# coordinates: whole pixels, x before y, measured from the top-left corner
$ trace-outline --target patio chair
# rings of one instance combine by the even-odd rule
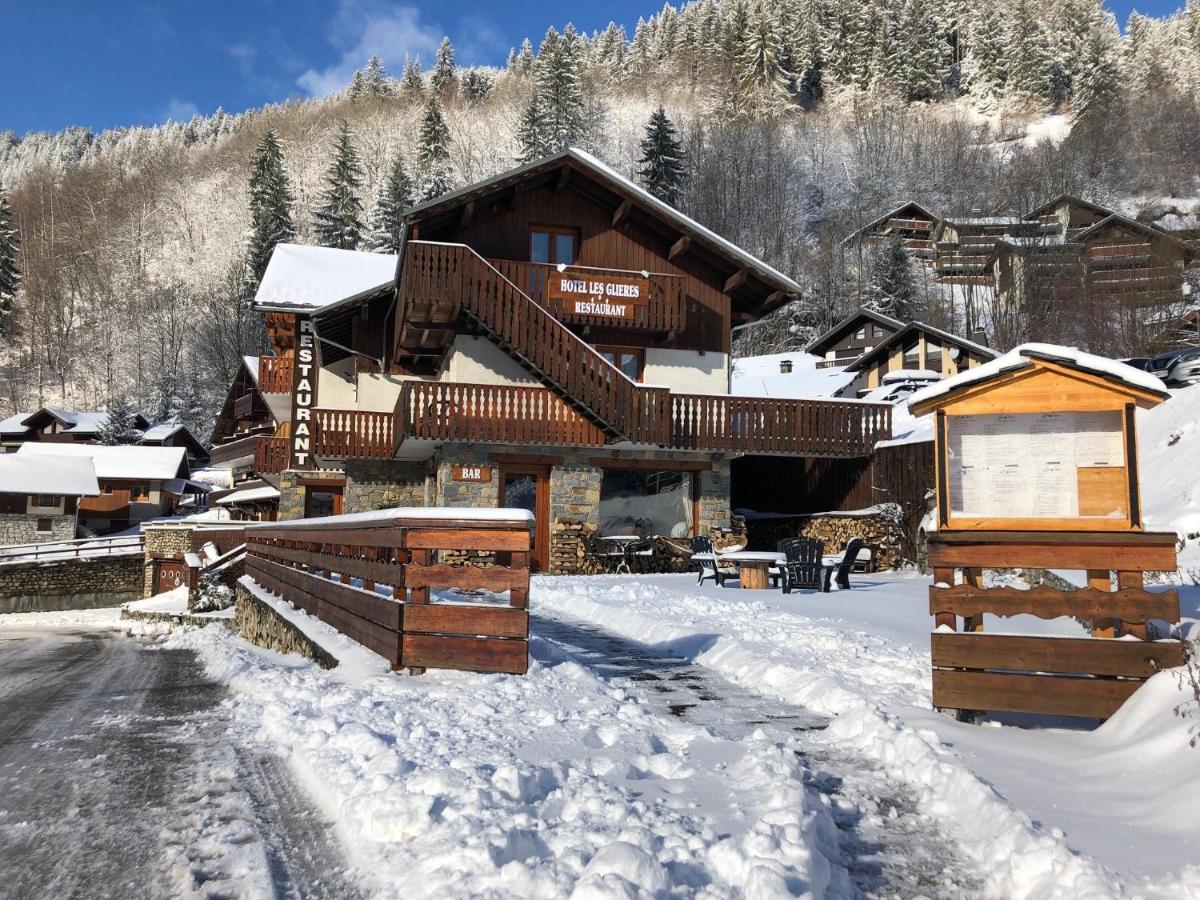
[[[863,540],[859,538],[853,538],[847,544],[843,555],[839,561],[834,557],[828,557],[821,561],[824,574],[823,583],[823,592],[830,592],[831,586],[831,580],[835,580],[840,589],[847,590],[851,589],[849,575],[854,568],[860,554],[866,546]]]
[[[724,580],[737,578],[737,568],[731,564],[720,562],[711,538],[704,536],[696,536],[691,539],[691,547],[692,551],[691,560],[698,568],[698,584],[702,584],[705,580],[712,579],[718,587],[724,586]]]
[[[805,538],[794,538],[778,542],[778,550],[785,555],[785,560],[778,568],[777,578],[782,581],[783,593],[790,593],[793,588],[809,588],[820,591],[822,585],[823,573],[822,558],[825,548],[821,541]],[[768,573],[774,575],[774,566]]]

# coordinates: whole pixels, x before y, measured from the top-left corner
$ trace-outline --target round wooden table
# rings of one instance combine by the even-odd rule
[[[765,589],[769,587],[769,570],[772,565],[778,565],[786,561],[785,555],[780,553],[751,551],[733,551],[719,554],[719,560],[733,562],[738,567],[740,588],[745,589]]]

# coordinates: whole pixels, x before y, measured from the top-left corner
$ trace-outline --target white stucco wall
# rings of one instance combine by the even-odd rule
[[[439,380],[449,382],[514,385],[538,385],[537,381],[521,366],[503,353],[497,345],[487,338],[459,335],[455,339],[444,369]]]
[[[666,386],[677,392],[688,393],[727,394],[729,385],[728,365],[729,355],[710,351],[702,353],[698,351],[648,348],[646,352],[643,380],[647,384]]]
[[[356,404],[356,389],[354,367],[354,359],[351,357],[341,360],[329,366],[320,367],[318,374],[316,401],[315,406],[324,409],[354,409]]]

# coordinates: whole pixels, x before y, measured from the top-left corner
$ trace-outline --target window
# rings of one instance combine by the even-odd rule
[[[920,353],[918,343],[905,348],[903,356],[903,369],[916,369],[920,368]]]
[[[877,338],[886,336],[886,332],[883,326],[875,323],[872,327],[873,335]]]
[[[865,326],[858,330],[855,336],[857,340],[866,340],[867,330]]]
[[[940,345],[931,342],[927,342],[926,347],[926,361],[925,368],[929,370],[940,372],[942,368],[942,349]]]
[[[605,346],[600,346],[596,348],[602,356],[619,369],[631,380],[638,382],[642,380],[644,368],[644,351],[637,348],[628,348]]]
[[[59,496],[39,494],[34,496],[34,506],[41,509],[56,508],[59,504]]]
[[[130,487],[131,500],[143,502],[149,501],[150,497],[148,488],[144,485],[136,484]]]
[[[113,491],[112,484],[105,482],[100,485],[101,493],[105,495],[111,495]]]
[[[39,517],[37,521],[37,531],[40,533],[47,533],[52,531],[52,520],[48,517]]]
[[[599,514],[601,535],[623,535],[687,537],[693,534],[693,473],[688,471],[627,469],[605,469],[601,484]]]
[[[530,233],[530,260],[535,263],[562,264],[573,265],[576,261],[577,232],[573,229],[549,226],[535,226]]]
[[[342,514],[343,506],[343,492],[341,486],[322,487],[310,485],[306,487],[305,502],[305,517],[322,517]]]

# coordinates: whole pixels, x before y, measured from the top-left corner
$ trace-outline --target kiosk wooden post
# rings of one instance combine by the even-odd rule
[[[1030,345],[914,398],[914,414],[936,414],[937,531],[929,535],[929,561],[934,577],[930,598],[934,706],[961,712],[987,710],[1107,718],[1155,671],[1183,664],[1182,644],[1176,640],[1147,641],[1150,620],[1179,621],[1178,593],[1174,590],[1152,593],[1144,589],[1143,572],[1176,570],[1175,533],[1146,532],[1141,521],[1135,426],[1135,409],[1156,406],[1168,395],[1132,369],[1127,372],[1100,358],[1043,345]],[[1003,616],[1030,614],[1043,618],[1072,616],[1090,624],[1093,638],[983,634],[983,614]],[[982,587],[982,569],[1011,568],[1085,570],[1088,587],[1069,592],[1043,585],[1027,590]],[[1113,640],[1126,635],[1140,640]]]

